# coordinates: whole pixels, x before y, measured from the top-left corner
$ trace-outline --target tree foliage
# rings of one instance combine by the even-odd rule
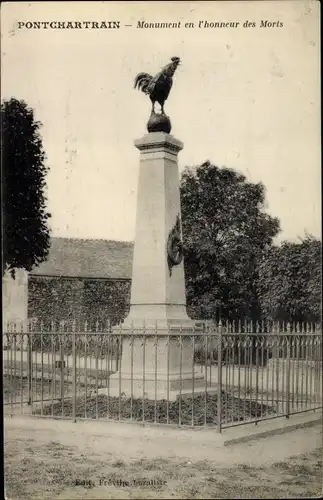
[[[187,299],[188,311],[191,317],[199,319],[218,319],[219,315],[224,319],[235,319],[243,317],[258,319],[260,315],[260,308],[257,296],[258,263],[265,250],[272,244],[273,239],[279,231],[279,221],[266,213],[264,209],[265,199],[265,189],[261,183],[254,184],[247,181],[244,176],[229,168],[219,168],[207,162],[198,167],[186,168],[181,177],[181,201]]]
[[[44,278],[30,276],[29,280],[28,309],[29,317],[42,321],[46,325],[51,324],[52,321],[56,323],[64,320],[68,325],[74,320],[82,322],[88,321],[88,328],[94,328],[97,321],[106,325],[109,321],[113,326],[124,320],[129,308],[130,296],[130,281],[126,280],[112,280],[70,279]]]
[[[307,236],[301,243],[283,242],[281,246],[277,246],[270,248],[262,260],[259,270],[258,291],[263,312],[270,319],[296,322],[301,321],[319,321],[321,312],[321,242],[312,236]]]
[[[49,246],[49,230],[47,224],[50,215],[46,210],[46,199],[44,191],[46,185],[45,178],[48,168],[45,164],[45,156],[39,131],[42,124],[34,120],[34,111],[24,102],[13,98],[8,101],[4,101],[1,105],[2,139],[2,168],[1,179],[3,208],[2,212],[3,226],[3,274],[7,269],[14,275],[14,268],[21,268],[30,271],[34,265],[41,263],[47,255]]]

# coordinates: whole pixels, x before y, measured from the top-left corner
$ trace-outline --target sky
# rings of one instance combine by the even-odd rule
[[[10,3],[2,4],[1,28],[2,36],[2,98],[24,99],[34,110],[36,119],[42,122],[41,132],[50,170],[47,179],[48,210],[52,214],[51,223],[52,236],[125,240],[134,240],[139,164],[139,152],[134,146],[134,140],[144,135],[150,112],[150,100],[133,88],[134,77],[141,71],[155,74],[174,56],[180,56],[182,64],[175,74],[173,88],[164,109],[172,121],[172,134],[185,144],[179,155],[179,172],[187,165],[196,165],[208,160],[220,167],[230,167],[242,173],[252,182],[262,182],[266,188],[266,211],[280,219],[282,231],[278,239],[296,240],[309,233],[320,238],[321,229],[319,13],[320,3],[296,1],[278,2],[52,2]],[[120,29],[18,29],[18,22],[53,21],[120,21]],[[181,22],[181,28],[147,29],[137,28],[138,21],[157,22]],[[241,23],[237,28],[198,28],[199,20],[210,22],[233,21]],[[264,20],[282,23],[282,27],[259,27]],[[256,22],[256,27],[243,28],[244,21]],[[185,28],[185,22],[194,22],[194,28]]]

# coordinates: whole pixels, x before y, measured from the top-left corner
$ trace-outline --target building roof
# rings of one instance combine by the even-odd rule
[[[93,239],[62,238],[54,237],[51,240],[51,246],[47,260],[42,263],[36,268],[30,272],[30,276],[55,276],[92,278],[131,279],[132,272],[133,243],[129,242]]]

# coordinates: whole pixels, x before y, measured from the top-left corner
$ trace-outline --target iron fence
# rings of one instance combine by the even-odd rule
[[[7,324],[3,338],[4,394],[5,413],[12,415],[22,413],[42,417],[71,419],[75,421],[85,419],[101,419],[187,426],[215,426],[220,433],[222,428],[261,421],[277,417],[289,417],[294,414],[322,408],[322,384],[321,329],[319,325],[238,322],[221,324],[201,323],[192,328],[184,327],[164,328],[156,327],[125,328],[121,325],[117,328],[97,323],[94,325],[62,322],[47,324]]]

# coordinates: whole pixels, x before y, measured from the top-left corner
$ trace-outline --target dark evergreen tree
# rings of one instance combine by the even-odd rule
[[[48,219],[50,215],[46,209],[46,198],[45,194],[47,167],[45,163],[45,155],[40,134],[41,124],[35,120],[33,110],[23,101],[13,98],[1,104],[2,152],[1,186],[2,194],[3,259],[2,272],[9,271],[14,275],[14,268],[21,268],[30,271],[34,265],[41,263],[47,257],[49,246],[49,238]]]

